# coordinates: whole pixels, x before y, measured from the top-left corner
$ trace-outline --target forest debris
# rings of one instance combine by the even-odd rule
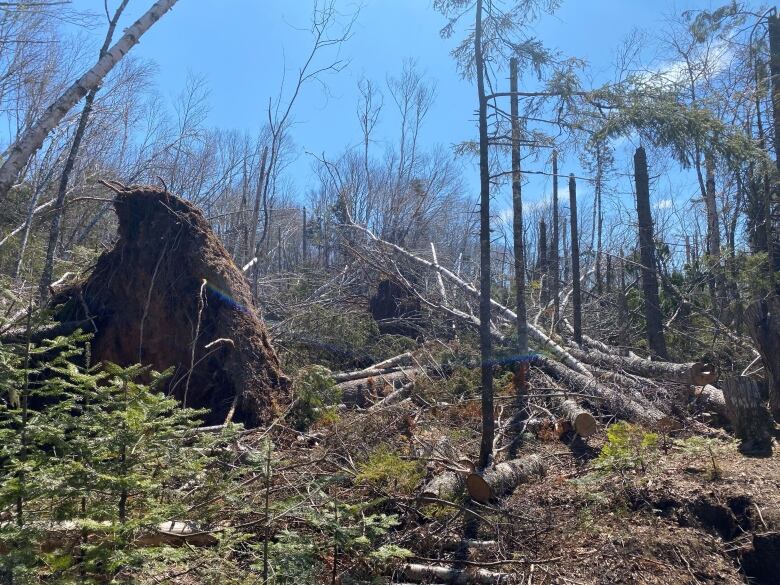
[[[337,383],[358,379],[381,375],[390,372],[397,366],[410,363],[412,359],[412,352],[406,352],[375,364],[367,368],[350,372],[337,373],[332,376]]]
[[[367,228],[351,221],[345,226],[361,231],[374,241],[399,253],[406,258],[418,264],[433,270],[442,275],[466,292],[479,299],[479,291],[472,285],[439,264],[418,256],[398,245],[380,238]],[[528,323],[529,336],[560,359],[569,367],[583,375],[587,376],[591,375],[585,366],[538,328]],[[491,306],[499,311],[503,317],[514,323],[518,317],[515,312],[491,298]]]
[[[188,407],[210,409],[204,424],[221,424],[238,396],[233,420],[251,425],[267,422],[288,399],[289,381],[281,371],[279,361],[256,309],[246,280],[199,210],[179,197],[154,187],[130,187],[117,193],[114,204],[119,223],[119,239],[112,249],[102,254],[88,279],[53,298],[53,304],[64,304],[57,311],[57,320],[78,322],[91,317],[97,325],[91,351],[95,361],[109,361],[125,366],[137,363],[148,364],[159,371],[175,367],[166,389]],[[213,344],[216,339],[231,339],[232,343]]]
[[[365,408],[378,398],[385,398],[395,389],[415,380],[418,375],[424,371],[420,368],[410,368],[406,369],[395,369],[383,374],[342,382],[336,386],[341,390],[343,403],[349,406]]]
[[[625,393],[614,390],[592,378],[588,378],[545,356],[537,356],[535,362],[551,376],[565,383],[571,388],[583,394],[593,394],[603,399],[603,408],[609,412],[623,419],[634,422],[642,422],[658,428],[668,429],[676,426],[675,421],[650,403],[640,400]]]
[[[541,477],[546,474],[547,466],[543,460],[537,455],[530,455],[525,457],[501,463],[487,469],[482,473],[470,473],[466,478],[466,487],[471,498],[481,503],[487,503],[493,498],[502,496],[512,491],[517,485],[531,481],[535,477]]]

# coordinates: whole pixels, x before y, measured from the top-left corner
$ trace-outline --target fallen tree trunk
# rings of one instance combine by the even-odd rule
[[[659,361],[653,361],[634,356],[621,356],[594,350],[585,351],[573,348],[569,351],[579,360],[599,366],[622,369],[630,373],[648,378],[659,379],[697,386],[704,386],[713,382],[717,379],[717,369],[710,364],[701,362],[675,363]]]
[[[411,368],[409,369],[399,369],[375,376],[351,380],[337,384],[337,388],[341,391],[343,403],[349,406],[356,406],[362,408],[369,406],[378,398],[384,398],[394,389],[415,380],[417,376],[423,372],[423,368]]]
[[[133,545],[141,547],[149,547],[165,545],[176,546],[188,545],[197,547],[214,546],[218,541],[213,532],[191,521],[171,521],[161,522],[156,528],[144,528],[133,540]],[[37,548],[42,554],[58,550],[71,550],[80,545],[85,537],[85,528],[80,522],[69,520],[54,522],[38,522],[28,525],[42,535],[37,541]],[[86,530],[86,540],[91,543],[96,538],[113,538],[113,533],[116,527],[110,521],[105,521],[92,525]],[[6,543],[0,541],[0,554],[8,554],[8,549]]]
[[[738,377],[725,380],[723,392],[728,416],[731,421],[735,434],[742,442],[740,448],[743,453],[752,454],[762,454],[771,453],[772,435],[774,424],[772,417],[762,400],[756,381],[746,377]]]
[[[674,426],[674,421],[654,406],[635,397],[631,397],[610,388],[598,382],[595,378],[584,376],[545,356],[537,356],[535,363],[552,376],[575,390],[584,394],[593,394],[603,400],[603,409],[619,417],[632,422],[640,422],[661,428],[670,428]]]
[[[537,477],[545,476],[547,469],[547,464],[537,455],[530,455],[525,457],[497,464],[481,473],[470,473],[466,478],[466,487],[470,497],[476,501],[484,504],[495,498],[500,497],[510,492],[522,483],[526,483]]]
[[[466,471],[460,472],[449,470],[437,475],[423,487],[418,500],[422,503],[430,503],[436,500],[447,500],[452,501],[462,492],[465,486]]]
[[[361,370],[333,374],[333,379],[338,383],[357,379],[366,378],[383,374],[390,372],[398,365],[411,362],[412,356],[411,352],[407,352],[383,361]]]
[[[430,583],[439,581],[455,585],[467,585],[474,584],[493,585],[507,583],[510,575],[505,573],[498,573],[479,568],[467,569],[458,569],[451,567],[445,567],[412,563],[402,565],[401,570],[406,578],[421,583]]]

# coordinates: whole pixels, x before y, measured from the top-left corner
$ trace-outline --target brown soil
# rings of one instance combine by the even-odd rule
[[[221,423],[235,404],[233,421],[257,424],[268,421],[281,404],[288,400],[289,381],[283,374],[243,275],[235,265],[199,210],[188,202],[168,192],[151,187],[131,187],[116,194],[114,207],[119,221],[119,238],[113,249],[102,254],[87,280],[59,295],[56,301],[69,300],[58,314],[60,320],[69,321],[90,318],[94,330],[93,359],[127,365],[138,363],[148,364],[160,371],[174,367],[167,389],[188,407],[208,408],[207,423]]]

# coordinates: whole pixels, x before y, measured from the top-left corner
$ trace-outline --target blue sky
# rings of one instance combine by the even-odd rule
[[[209,125],[255,132],[262,124],[269,97],[277,95],[285,68],[288,76],[295,72],[309,46],[308,34],[295,28],[307,28],[312,4],[310,0],[180,0],[174,9],[143,37],[141,44],[133,49],[135,55],[154,61],[158,67],[157,84],[159,92],[172,99],[182,88],[189,73],[204,77],[210,89]],[[311,158],[303,153],[304,149],[334,157],[361,139],[356,115],[357,81],[364,75],[383,87],[387,76],[399,73],[404,59],[412,56],[437,88],[437,100],[427,120],[421,138],[424,145],[450,145],[475,137],[475,90],[471,84],[460,79],[449,52],[454,42],[438,36],[444,19],[432,9],[430,0],[364,0],[351,39],[342,47],[341,57],[350,61],[348,69],[326,78],[327,92],[315,84],[306,86],[295,108],[293,138],[300,148],[299,157],[291,168],[296,186],[303,192],[311,185]],[[551,48],[587,60],[596,79],[612,74],[616,48],[634,28],[655,32],[664,26],[665,16],[687,9],[714,8],[723,2],[684,0],[565,0],[555,15],[543,17],[536,27],[536,36]],[[397,124],[387,99],[377,138],[390,143],[397,138]],[[151,0],[132,0],[121,25],[127,26],[149,6]],[[550,187],[545,179],[530,179],[526,191],[528,199],[541,198]],[[472,162],[463,161],[467,185],[475,188],[477,172]],[[103,0],[75,0],[74,6],[95,11],[102,9]],[[338,5],[345,14],[354,12],[357,4],[351,0],[342,0]],[[561,171],[577,170],[575,161],[563,161]],[[505,195],[497,195],[497,207],[505,206]],[[96,44],[103,31],[92,31]],[[672,190],[670,181],[658,190]]]

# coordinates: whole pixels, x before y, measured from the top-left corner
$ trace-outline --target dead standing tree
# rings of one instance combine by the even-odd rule
[[[658,282],[656,273],[655,248],[653,233],[653,225],[650,204],[649,180],[646,154],[644,148],[640,147],[635,151],[634,160],[637,206],[640,253],[642,268],[642,281],[648,345],[651,352],[662,359],[667,359],[667,351],[664,335],[658,288]]]

